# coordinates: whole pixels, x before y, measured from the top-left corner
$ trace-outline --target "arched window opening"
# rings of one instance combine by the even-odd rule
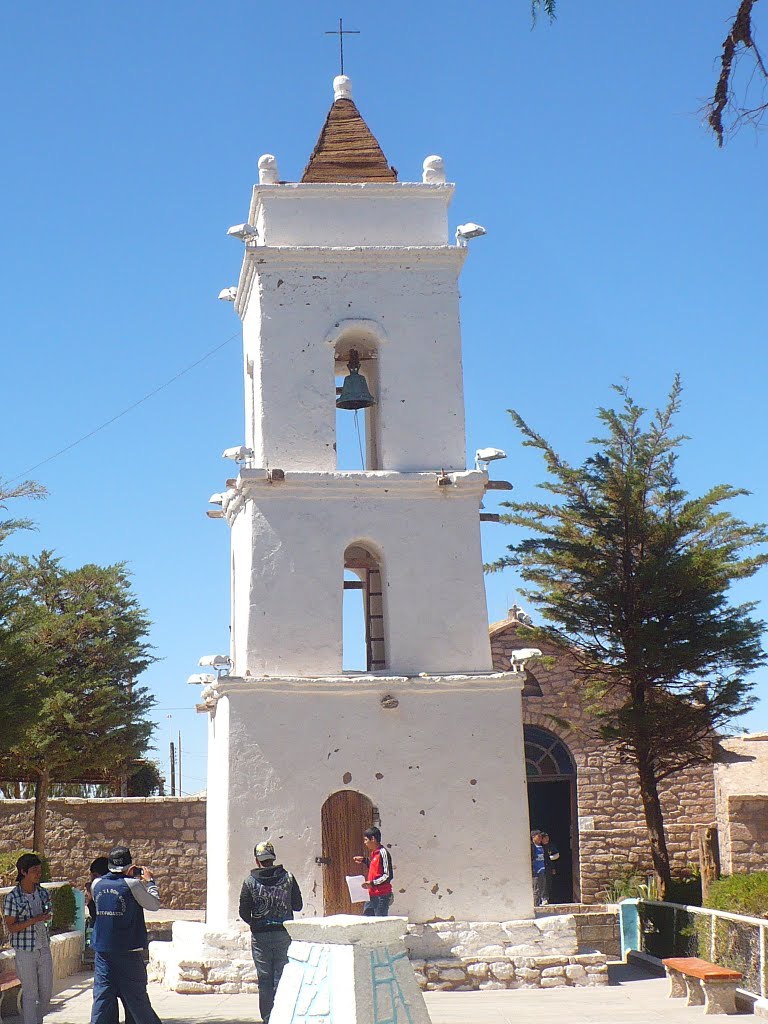
[[[524,726],[524,734],[526,769],[528,777],[557,776],[566,777],[575,775],[575,768],[569,751],[565,744],[556,736],[546,730],[532,726]]]
[[[349,368],[352,352],[356,353],[356,358],[352,357],[353,366],[359,359],[358,379],[363,377],[375,403],[365,408],[354,409],[336,408],[336,470],[373,470],[381,468],[379,462],[378,421],[378,365],[375,348],[365,341],[346,340],[336,346],[334,358],[335,390],[337,401],[346,381],[352,373]]]
[[[363,663],[367,672],[383,671],[386,667],[383,585],[381,565],[378,558],[363,545],[352,545],[344,552],[343,671],[360,671]]]

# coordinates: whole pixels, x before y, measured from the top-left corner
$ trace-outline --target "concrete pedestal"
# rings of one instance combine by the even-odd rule
[[[429,1024],[430,1019],[404,945],[407,918],[365,918],[349,915],[336,915],[326,918],[310,918],[285,923],[292,940],[289,952],[289,962],[283,973],[270,1019],[271,1024]]]

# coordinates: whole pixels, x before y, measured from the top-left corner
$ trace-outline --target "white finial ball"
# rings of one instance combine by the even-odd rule
[[[260,184],[277,184],[279,180],[277,162],[275,156],[271,154],[264,154],[258,159],[259,181]]]
[[[345,75],[341,75],[334,78],[333,84],[334,92],[334,100],[343,99],[352,99],[352,86],[351,79]]]
[[[446,180],[446,176],[443,158],[437,155],[430,155],[423,162],[423,170],[422,181],[425,183],[444,183]]]

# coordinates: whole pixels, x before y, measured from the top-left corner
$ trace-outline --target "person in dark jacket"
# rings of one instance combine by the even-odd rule
[[[108,858],[108,873],[92,882],[92,893],[96,914],[92,943],[95,952],[93,998],[91,1024],[113,1024],[118,1020],[117,1003],[118,995],[137,1024],[162,1024],[151,1005],[147,992],[147,972],[142,951],[147,947],[147,932],[143,909],[156,910],[160,908],[159,892],[149,869],[135,866],[129,848],[119,845],[111,851]]]
[[[239,917],[252,928],[252,953],[258,977],[260,1015],[264,1024],[268,1024],[280,978],[287,962],[290,937],[284,925],[285,920],[293,920],[294,912],[303,908],[303,898],[295,878],[281,865],[275,863],[276,856],[273,843],[266,841],[257,844],[253,850],[257,866],[243,883],[239,903]]]
[[[547,832],[542,832],[541,837],[541,842],[544,849],[547,872],[547,897],[550,903],[558,901],[554,898],[558,882],[558,871],[560,855],[558,847],[552,842]]]
[[[93,898],[92,887],[94,882],[109,872],[108,856],[99,856],[92,861],[89,868],[90,880],[85,886],[86,904],[88,915],[86,938],[86,944],[91,946],[92,930],[96,920],[96,906]],[[123,1001],[125,1019],[124,1024],[135,1024],[128,1008]]]

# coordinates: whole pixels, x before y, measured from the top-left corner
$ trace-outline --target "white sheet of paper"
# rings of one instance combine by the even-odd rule
[[[351,903],[366,902],[369,898],[367,890],[363,888],[362,883],[366,880],[362,874],[355,876],[345,876],[349,892]]]

